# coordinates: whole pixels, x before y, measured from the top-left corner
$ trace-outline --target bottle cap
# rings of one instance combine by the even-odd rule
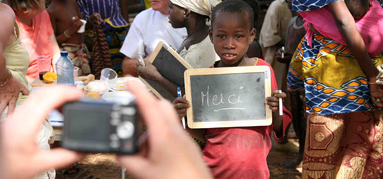
[[[61,56],[68,56],[68,51],[61,51]]]

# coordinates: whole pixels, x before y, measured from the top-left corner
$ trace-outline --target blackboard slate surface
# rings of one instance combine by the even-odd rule
[[[193,69],[177,52],[172,49],[169,45],[162,41],[160,41],[157,45],[156,49],[154,51],[150,56],[149,60],[157,69],[160,74],[167,79],[172,82],[176,84],[177,86],[184,87],[184,72],[188,69]],[[144,79],[140,77],[141,81],[158,97],[163,99],[167,99],[171,101],[175,99],[172,94],[171,94],[164,88],[160,85],[153,81]]]
[[[172,95],[165,89],[160,85],[155,82],[151,80],[142,80],[144,79],[140,77],[141,81],[147,86],[150,86],[151,91],[157,96],[161,96],[164,99],[166,99],[172,102],[173,101],[175,100],[175,97]],[[153,90],[154,89],[156,90]]]
[[[176,84],[177,86],[184,87],[184,79],[183,75],[184,73],[187,69],[182,63],[167,50],[165,48],[161,48],[155,59],[152,63],[157,69],[161,75],[170,81]]]
[[[271,124],[271,112],[265,102],[266,97],[271,95],[270,69],[265,66],[255,66],[253,67],[237,67],[225,68],[203,69],[194,69],[185,71],[186,96],[192,107],[187,110],[189,128],[233,127],[248,126],[262,126]]]

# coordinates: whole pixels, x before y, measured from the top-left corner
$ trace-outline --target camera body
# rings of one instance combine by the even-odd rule
[[[81,100],[74,102],[67,103],[62,107],[64,119],[64,123],[62,141],[62,146],[67,149],[83,152],[96,153],[107,153],[130,154],[134,154],[138,152],[139,148],[139,136],[141,133],[137,107],[134,99],[131,99],[123,104],[120,103],[106,102],[99,100]]]

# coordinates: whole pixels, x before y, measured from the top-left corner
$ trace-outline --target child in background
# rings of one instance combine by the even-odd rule
[[[352,16],[354,17],[357,28],[362,37],[368,52],[371,57],[374,57],[379,54],[383,51],[383,46],[381,42],[383,41],[383,32],[380,30],[383,26],[383,11],[382,7],[377,0],[344,0],[345,3]],[[323,7],[315,9],[308,11],[299,11],[299,13],[303,18],[305,22],[306,36],[308,44],[312,47],[312,39],[313,33],[319,33],[324,36],[332,39],[346,46],[347,39],[344,39],[339,31],[334,18],[328,6]],[[300,7],[299,5],[294,7]],[[296,8],[292,10],[298,10]]]
[[[215,178],[269,178],[270,176],[266,160],[266,158],[271,148],[271,134],[273,129],[275,133],[274,136],[277,141],[282,141],[284,136],[286,127],[291,121],[291,115],[285,108],[283,116],[278,115],[278,99],[287,97],[285,93],[278,93],[278,90],[272,90],[272,96],[266,98],[266,103],[272,111],[272,126],[221,128],[212,128],[204,130],[198,130],[200,133],[195,130],[188,129],[192,136],[202,140],[206,140],[206,146],[203,150],[204,158],[211,170]],[[246,58],[246,54],[248,47],[252,42],[255,36],[253,13],[251,7],[242,1],[236,0],[229,0],[221,3],[214,7],[212,13],[212,26],[209,31],[209,35],[214,45],[215,52],[217,53],[221,60],[215,63],[213,67],[261,66],[268,66],[271,71],[272,80],[271,85],[272,89],[277,89],[277,86],[272,68],[264,60],[257,58]],[[174,105],[180,117],[184,117],[189,103],[185,98],[178,98],[174,101]]]
[[[51,23],[54,30],[57,41],[62,51],[68,51],[68,57],[73,61],[75,66],[79,67],[78,76],[87,75],[91,73],[89,62],[89,54],[88,50],[83,42],[84,40],[83,33],[78,33],[78,31],[83,24],[79,19],[83,17],[78,7],[76,0],[52,0],[50,5],[47,10],[50,16]],[[61,9],[65,9],[65,11],[61,11]]]
[[[212,42],[210,40],[208,33],[209,28],[207,22],[211,13],[211,9],[222,1],[220,0],[169,0],[169,22],[173,28],[179,29],[180,28],[186,28],[188,37],[183,41],[177,51],[184,60],[194,68],[207,68],[214,64],[219,58],[215,52]],[[145,68],[137,63],[137,69],[139,76],[145,79],[153,80],[165,88],[168,92],[176,97],[177,91],[177,85],[170,81],[160,74],[156,68],[145,59]]]

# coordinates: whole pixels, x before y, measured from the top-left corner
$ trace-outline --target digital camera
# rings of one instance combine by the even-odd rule
[[[99,100],[81,100],[74,102],[66,103],[62,109],[64,120],[62,146],[67,149],[83,152],[96,153],[107,153],[130,154],[138,153],[139,147],[139,137],[142,132],[140,128],[137,106],[134,99],[131,100],[123,104],[119,103],[107,102]]]

